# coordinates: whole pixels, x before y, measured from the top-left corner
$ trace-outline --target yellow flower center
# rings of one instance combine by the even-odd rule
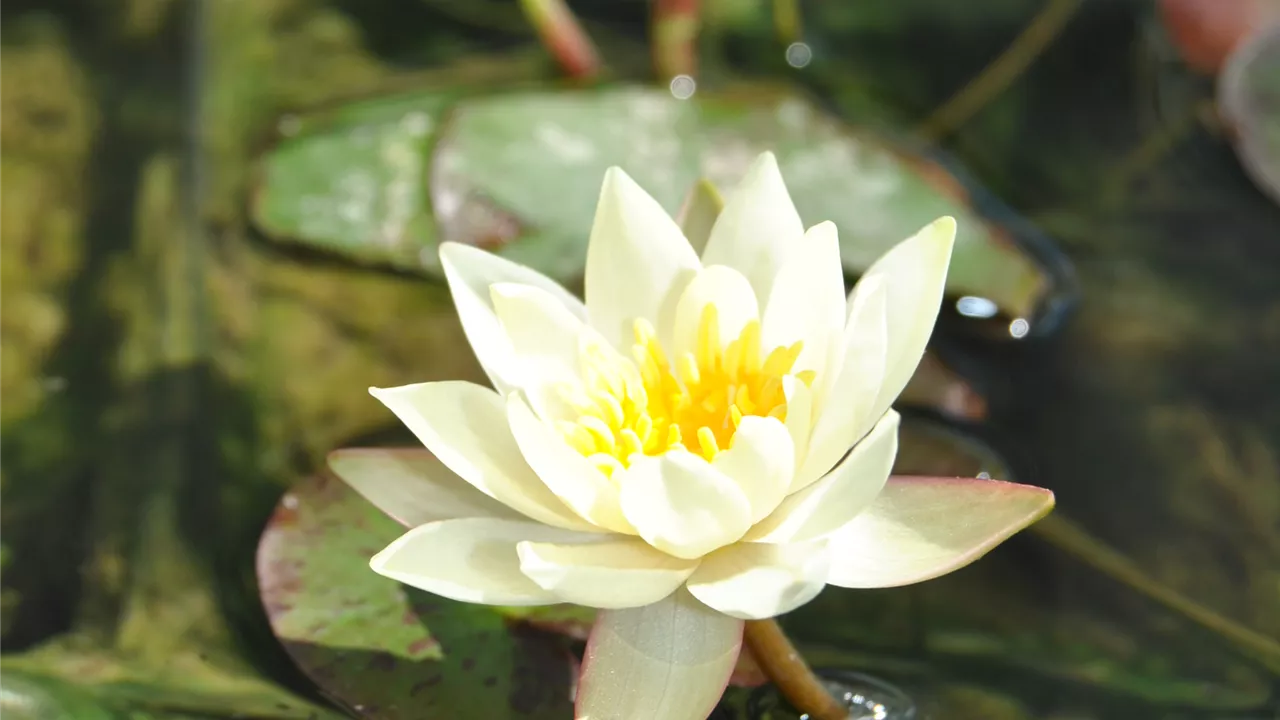
[[[716,307],[708,303],[700,316],[695,348],[669,361],[650,323],[643,319],[635,321],[634,361],[606,352],[596,345],[585,345],[580,356],[583,384],[563,396],[578,415],[577,421],[562,421],[557,425],[568,442],[608,475],[628,466],[636,453],[652,456],[683,448],[712,461],[719,451],[730,447],[737,427],[744,416],[769,416],[785,422],[787,409],[783,380],[791,371],[803,345],[799,342],[772,350],[766,357],[761,357],[759,321],[750,321],[735,340],[722,344]],[[793,374],[800,381],[810,385],[815,375],[812,370]]]

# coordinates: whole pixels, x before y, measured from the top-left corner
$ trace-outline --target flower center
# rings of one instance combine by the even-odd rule
[[[652,456],[683,448],[712,461],[719,451],[730,448],[736,428],[744,416],[769,416],[785,422],[787,409],[783,379],[790,374],[803,343],[775,348],[766,357],[761,357],[759,321],[748,322],[737,338],[722,344],[716,307],[708,303],[700,315],[695,348],[669,361],[649,321],[636,320],[632,361],[587,344],[581,352],[582,386],[566,392],[564,398],[578,415],[577,421],[559,421],[558,428],[569,443],[608,475],[629,465],[636,453]],[[810,385],[815,375],[812,370],[793,374],[800,381]]]

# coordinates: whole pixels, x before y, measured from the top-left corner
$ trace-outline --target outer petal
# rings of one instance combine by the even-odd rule
[[[682,585],[698,565],[698,561],[679,559],[658,551],[638,538],[616,538],[595,543],[563,545],[525,541],[519,544],[520,570],[540,587],[552,593],[562,601],[583,606],[610,609],[638,607],[662,600]]]
[[[490,285],[501,282],[515,282],[543,289],[561,301],[570,312],[581,318],[586,318],[586,308],[577,298],[552,280],[532,269],[468,245],[448,242],[440,244],[439,256],[466,336],[481,365],[498,391],[506,392],[515,387],[520,374],[518,359],[512,354],[510,343],[494,312],[490,295]]]
[[[723,548],[705,557],[687,584],[690,593],[709,606],[730,616],[749,620],[769,618],[789,612],[812,600],[825,586],[829,568],[829,555],[826,541],[783,545],[741,543]]]
[[[567,445],[551,426],[537,417],[516,392],[508,398],[507,411],[510,429],[527,463],[553,493],[566,505],[584,519],[602,528],[620,533],[635,534],[635,530],[622,515],[617,485],[579,453]]]
[[[887,292],[886,305],[887,343],[885,357],[885,375],[870,415],[875,418],[892,405],[913,374],[922,357],[940,308],[956,231],[956,221],[950,217],[943,217],[927,226],[915,235],[894,247],[872,265],[864,277],[881,277]]]
[[[718,702],[736,664],[741,648],[743,622],[708,608],[681,589],[660,602],[640,608],[601,612],[591,633],[584,657],[575,710],[575,720],[705,720]]]
[[[561,417],[566,413],[559,391],[563,386],[575,387],[580,384],[579,363],[580,338],[587,327],[584,322],[551,293],[536,287],[511,283],[498,283],[490,288],[492,305],[510,341],[512,354],[519,362],[518,386],[525,391],[533,405],[543,417]]]
[[[585,293],[591,325],[616,347],[624,351],[631,346],[635,319],[646,318],[653,322],[663,343],[668,343],[677,300],[684,286],[701,266],[695,253],[676,224],[661,206],[620,169],[615,167],[607,170],[590,237],[585,268]]]
[[[899,416],[895,411],[890,411],[831,473],[809,487],[786,498],[771,515],[752,528],[746,536],[749,541],[767,543],[785,543],[802,542],[828,535],[847,523],[872,502],[884,487],[896,457]]]
[[[757,300],[751,286],[743,275],[734,269],[723,266],[712,266],[704,269],[687,285],[678,302],[675,317],[673,348],[677,355],[687,352],[695,352],[698,345],[699,329],[705,307],[710,304],[715,306],[719,333],[717,352],[737,337],[748,323],[759,319]]]
[[[786,427],[777,418],[749,416],[743,418],[732,439],[732,446],[715,457],[712,467],[735,481],[746,497],[751,509],[750,522],[755,523],[773,511],[782,500],[790,484],[795,465],[793,443]]]
[[[471,383],[451,381],[419,384],[386,389],[371,388],[370,392],[381,401],[450,469],[482,492],[533,519],[556,527],[591,531],[593,527],[570,511],[543,483],[525,461],[507,425],[505,401],[493,391]]]
[[[873,414],[885,372],[885,350],[887,339],[885,304],[888,294],[879,278],[870,278],[860,282],[852,295],[851,310],[844,337],[844,346],[832,355],[842,359],[834,377],[819,378],[818,383],[823,387],[817,394],[816,417],[804,463],[797,473],[792,492],[800,490],[822,477],[884,413]]]
[[[849,588],[878,588],[912,584],[943,575],[975,561],[1011,535],[1046,515],[1054,505],[1053,493],[1042,488],[998,481],[963,478],[893,477],[868,509],[829,538],[833,559],[828,583]]]
[[[525,519],[521,514],[480,492],[446,467],[433,455],[424,449],[351,448],[338,450],[329,454],[327,462],[332,471],[378,508],[404,525],[411,527],[440,520],[474,517],[490,517],[512,519]]]
[[[737,269],[746,276],[760,298],[768,298],[775,278],[789,254],[804,233],[803,225],[784,183],[774,155],[766,151],[755,161],[738,187],[729,197],[724,210],[716,221],[702,256],[703,265],[725,265]]]
[[[499,605],[539,605],[559,602],[556,596],[539,587],[520,571],[516,545],[523,540],[558,542],[588,541],[600,537],[570,532],[531,522],[483,518],[469,518],[428,523],[410,530],[372,558],[369,565],[377,573],[431,593],[465,602]]]
[[[640,458],[620,477],[622,512],[645,540],[658,549],[677,557],[693,559],[741,538],[750,526],[751,507],[748,500],[736,483],[701,458],[688,452],[672,451],[660,456]]]
[[[795,364],[795,371],[810,369],[822,372],[832,343],[839,343],[846,319],[844,281],[836,226],[830,222],[824,222],[809,229],[797,244],[775,279],[763,313],[761,343],[766,353],[774,347],[790,345],[798,341],[803,342],[803,348]]]

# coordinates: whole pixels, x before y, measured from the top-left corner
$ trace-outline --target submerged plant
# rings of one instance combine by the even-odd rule
[[[927,580],[966,565],[1052,508],[1053,494],[1039,488],[980,479],[889,478],[897,449],[898,414],[890,407],[917,367],[937,317],[956,228],[952,218],[941,218],[889,251],[869,269],[846,299],[835,225],[826,221],[805,231],[771,153],[759,157],[718,216],[709,200],[687,207],[686,231],[618,167],[606,173],[587,252],[584,302],[531,269],[470,246],[444,243],[440,258],[467,337],[494,387],[447,381],[372,390],[453,474],[422,475],[379,450],[338,451],[330,466],[370,501],[412,528],[370,561],[379,574],[454,600],[495,605],[577,604],[601,609],[589,639],[576,698],[578,719],[705,718],[717,703],[747,636],[762,667],[802,709],[829,717],[831,702],[771,620],[812,600],[828,584],[851,588],[891,587]]]

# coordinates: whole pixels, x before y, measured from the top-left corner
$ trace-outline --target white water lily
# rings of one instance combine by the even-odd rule
[[[705,718],[718,699],[739,654],[744,620],[770,618],[802,606],[829,584],[854,588],[888,587],[926,580],[964,566],[1050,509],[1053,496],[1037,488],[977,479],[889,478],[897,448],[898,415],[890,407],[915,370],[937,317],[956,228],[952,218],[939,219],[883,255],[845,297],[836,227],[828,222],[804,229],[771,153],[758,159],[704,237],[687,238],[678,224],[619,168],[606,174],[587,254],[584,304],[546,276],[476,248],[445,243],[439,252],[465,333],[494,388],[454,381],[371,390],[431,451],[347,450],[331,455],[331,468],[371,501],[412,528],[370,561],[375,572],[455,600],[499,605],[578,604],[602,609],[587,647],[576,717],[606,720]]]

